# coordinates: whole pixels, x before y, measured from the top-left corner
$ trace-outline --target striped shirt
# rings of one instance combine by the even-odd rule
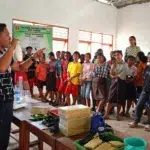
[[[125,55],[126,57],[130,56],[134,56],[136,59],[137,53],[141,51],[140,47],[137,46],[133,47],[129,46],[131,47],[127,47],[126,50]]]

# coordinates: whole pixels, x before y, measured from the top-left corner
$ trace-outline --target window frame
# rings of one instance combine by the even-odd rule
[[[80,31],[85,32],[89,32],[90,33],[90,37],[91,41],[85,41],[87,40],[83,41],[85,40],[80,40],[80,36],[79,39],[79,43],[77,44],[83,43],[87,43],[90,47],[90,54],[92,51],[92,46],[91,48],[92,43],[97,43],[101,45],[103,50],[103,46],[107,46],[112,47],[112,52],[113,50],[113,41],[114,43],[113,39],[114,41],[114,36],[110,34],[99,33],[85,30],[79,30],[79,37],[80,35]],[[102,38],[100,42],[93,42],[92,39],[92,33],[99,34],[101,34]],[[112,36],[112,44],[104,43],[103,42],[103,36],[106,35]],[[78,45],[78,47],[79,47],[79,46]]]
[[[52,40],[58,41],[62,41],[66,44],[67,42],[67,50],[68,52],[69,44],[69,28],[67,27],[55,25],[42,23],[37,22],[33,21],[29,21],[20,19],[13,18],[12,21],[12,26],[14,21],[18,21],[27,23],[31,23],[34,25],[32,26],[37,25],[38,25],[50,27],[52,28],[55,27],[66,29],[68,30],[67,37],[67,39],[60,38],[52,37]]]

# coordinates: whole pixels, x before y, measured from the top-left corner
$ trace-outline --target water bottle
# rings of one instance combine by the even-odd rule
[[[20,95],[21,97],[20,93],[20,89],[16,86],[15,87],[14,93],[15,97],[15,103],[19,104],[20,102]]]
[[[21,76],[19,76],[18,84],[18,88],[21,90],[23,90],[23,77]]]

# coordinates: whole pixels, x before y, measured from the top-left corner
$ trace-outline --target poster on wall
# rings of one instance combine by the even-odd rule
[[[37,50],[41,48],[46,48],[46,49],[45,53],[48,54],[51,50],[52,52],[52,28],[50,27],[33,26],[29,25],[15,24],[14,24],[13,25],[13,37],[18,38],[20,40],[20,44],[24,52],[27,46],[29,46],[33,47],[33,53]]]

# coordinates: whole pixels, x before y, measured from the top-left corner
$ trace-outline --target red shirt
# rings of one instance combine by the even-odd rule
[[[62,68],[62,73],[63,71],[62,76],[63,80],[66,80],[67,78],[67,71],[68,65],[68,61],[64,60],[63,60],[61,64]]]
[[[65,72],[67,72],[68,65],[68,61],[64,61],[66,60],[62,61],[61,65],[62,65],[63,74]]]

